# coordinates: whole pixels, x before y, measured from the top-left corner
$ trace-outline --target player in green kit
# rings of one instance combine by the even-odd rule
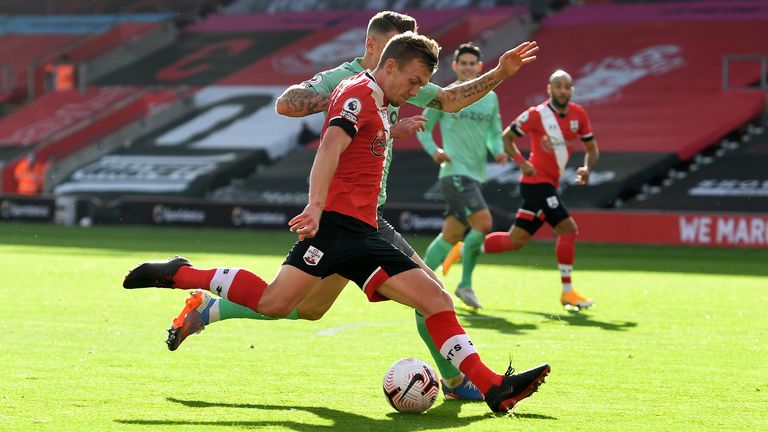
[[[290,87],[277,99],[276,108],[279,114],[294,117],[302,117],[327,110],[330,95],[342,80],[376,67],[386,44],[394,35],[418,29],[415,21],[412,17],[394,12],[385,11],[377,14],[369,21],[364,56],[343,64],[336,68],[319,73],[309,80]],[[527,42],[503,54],[496,68],[479,78],[460,86],[444,89],[432,83],[425,85],[417,95],[407,102],[423,107],[457,111],[477,101],[504,79],[515,74],[522,65],[532,62],[538,49],[535,42]],[[199,332],[207,325],[213,322],[232,318],[271,319],[225,299],[213,297],[205,291],[194,291],[186,301],[186,305],[169,330],[168,347],[174,351],[187,336]],[[461,372],[447,361],[435,347],[424,322],[424,317],[416,310],[417,325],[420,335],[429,348],[443,379],[443,389],[447,397],[470,400],[482,400],[482,394]],[[346,285],[347,280],[337,275],[332,275],[321,280],[286,318],[314,320],[320,319],[331,306]],[[386,181],[392,157],[392,140],[407,137],[423,129],[426,118],[420,116],[398,119],[399,108],[389,105],[388,115],[391,126],[378,206],[383,205],[386,200]],[[383,237],[408,256],[442,287],[442,283],[398,232],[379,213],[378,228]]]
[[[508,160],[501,137],[502,126],[497,95],[492,91],[478,101],[457,113],[446,113],[427,108],[423,114],[428,120],[424,131],[417,133],[418,138],[427,153],[440,165],[439,180],[447,208],[442,231],[428,247],[425,257],[426,264],[433,270],[441,264],[453,246],[463,238],[464,247],[462,277],[454,294],[469,306],[476,308],[482,307],[472,287],[472,276],[485,235],[492,230],[492,217],[480,189],[486,177],[487,154],[488,150],[498,164],[506,164]],[[456,85],[476,78],[482,70],[481,52],[477,46],[468,43],[460,45],[455,52],[452,67],[457,77]],[[444,148],[438,147],[433,138],[433,129],[439,122]],[[447,275],[448,268],[444,267],[443,272]]]

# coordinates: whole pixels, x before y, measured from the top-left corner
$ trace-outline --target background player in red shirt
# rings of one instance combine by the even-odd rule
[[[321,278],[337,274],[358,284],[371,301],[390,299],[419,310],[424,316],[430,335],[444,357],[470,378],[482,393],[491,411],[504,412],[536,390],[550,370],[547,363],[515,375],[510,368],[504,375],[495,373],[483,364],[473,344],[457,320],[451,297],[412,260],[383,238],[376,228],[376,207],[390,131],[387,103],[398,107],[428,83],[437,66],[439,48],[433,40],[409,31],[391,39],[385,48],[378,66],[373,72],[365,71],[342,82],[332,94],[320,145],[310,175],[309,201],[303,212],[289,221],[290,229],[300,235],[274,280],[268,284],[258,276],[244,269],[220,268],[205,270],[193,268],[188,261],[179,257],[164,263],[145,263],[132,270],[124,279],[123,286],[127,288],[154,286],[188,289],[209,289],[230,300],[266,315],[279,317],[288,315]]]
[[[508,232],[492,232],[485,237],[483,248],[485,253],[495,253],[520,250],[545,221],[555,229],[557,236],[555,252],[561,275],[562,289],[561,302],[566,308],[575,310],[591,307],[595,303],[572,288],[571,277],[575,253],[575,240],[578,230],[575,220],[570,216],[557,191],[560,180],[576,141],[581,140],[586,151],[584,165],[577,169],[576,182],[581,185],[588,185],[590,172],[598,161],[599,152],[586,111],[582,106],[570,101],[574,89],[572,77],[565,71],[557,70],[550,77],[547,91],[550,97],[548,101],[525,111],[503,132],[505,151],[519,164],[521,171],[520,192],[523,200],[516,214],[516,220]],[[531,153],[527,161],[522,155],[513,140],[524,135],[529,135],[531,139]],[[444,267],[449,266],[460,257],[461,250],[456,246],[445,260]]]

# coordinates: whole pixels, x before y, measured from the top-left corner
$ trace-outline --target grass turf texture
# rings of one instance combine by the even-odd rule
[[[492,415],[484,404],[440,400],[422,415],[394,414],[382,394],[381,381],[386,368],[398,358],[415,356],[434,364],[416,333],[411,310],[395,304],[369,304],[352,284],[323,319],[317,322],[232,320],[211,325],[200,335],[190,337],[177,352],[166,351],[165,329],[181,308],[186,292],[159,289],[125,290],[120,287],[123,274],[141,261],[182,254],[198,266],[244,266],[271,280],[295,237],[287,233],[239,231],[127,228],[68,228],[42,225],[4,224],[0,226],[0,284],[3,294],[0,325],[0,431],[100,431],[265,430],[311,432],[320,431],[501,431],[768,430],[768,321],[765,310],[768,300],[768,251],[630,246],[578,245],[574,286],[597,300],[597,308],[581,314],[566,313],[559,305],[559,280],[550,243],[533,243],[520,253],[481,257],[474,284],[485,309],[476,314],[456,305],[460,317],[487,365],[503,372],[510,355],[519,370],[547,361],[554,370],[538,393],[518,406],[515,417]],[[452,293],[460,275],[459,265],[444,282]],[[418,251],[423,252],[430,238],[411,239]]]

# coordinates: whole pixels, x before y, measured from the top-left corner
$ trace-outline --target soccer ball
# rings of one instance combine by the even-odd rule
[[[437,375],[432,367],[424,361],[414,358],[405,358],[396,362],[389,367],[384,377],[383,384],[383,389],[385,396],[392,407],[399,412],[420,413],[430,408],[436,400],[439,392],[439,383]]]

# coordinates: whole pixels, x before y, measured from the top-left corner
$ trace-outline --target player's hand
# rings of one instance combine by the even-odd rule
[[[435,163],[440,164],[443,162],[451,162],[451,159],[447,153],[441,148],[437,148],[437,150],[433,153],[432,158]]]
[[[428,121],[427,118],[421,115],[417,115],[405,118],[401,118],[398,122],[391,126],[390,131],[390,136],[394,139],[403,139],[413,135],[417,132],[426,130],[424,124]]]
[[[502,152],[497,154],[494,157],[496,163],[502,166],[507,164],[509,159],[506,153]]]
[[[520,169],[524,177],[532,177],[536,175],[536,170],[534,166],[530,162],[526,160],[525,163],[524,163],[520,165]]]
[[[577,169],[575,179],[578,185],[587,185],[589,182],[590,173],[588,169],[586,167],[582,166]]]
[[[513,49],[506,52],[499,58],[499,62],[497,68],[501,75],[500,78],[503,79],[513,76],[524,65],[534,62],[539,48],[536,41],[531,42],[527,41],[519,45]]]
[[[308,204],[302,213],[296,216],[289,221],[290,231],[298,234],[299,240],[303,240],[306,238],[312,238],[318,233],[320,218],[322,214],[322,208]]]

